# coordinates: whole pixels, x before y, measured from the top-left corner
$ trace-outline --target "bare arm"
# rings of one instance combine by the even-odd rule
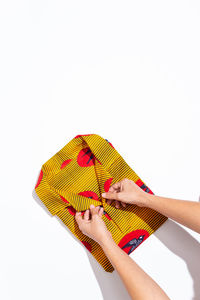
[[[95,207],[91,204],[90,210],[85,211],[84,217],[82,217],[80,213],[76,213],[75,217],[80,229],[82,232],[98,242],[104,251],[106,255],[120,276],[126,288],[132,299],[137,300],[151,300],[155,299],[164,300],[170,299],[154,280],[137,265],[114,241],[111,234],[107,229],[103,220],[102,221],[103,208],[98,207],[100,206]]]
[[[148,300],[155,299],[164,300],[169,299],[165,293],[153,279],[137,265],[135,261],[130,258],[112,239],[107,240],[103,240],[100,244],[106,255],[121,278],[128,292],[132,299],[137,300]]]
[[[150,194],[147,194],[144,200],[146,204],[146,206],[155,210],[170,218],[183,225],[199,233],[200,233],[200,203],[198,202],[184,200],[180,200],[169,198],[154,195]]]
[[[200,203],[198,202],[168,198],[155,195],[148,193],[144,191],[132,181],[126,178],[112,185],[107,193],[103,193],[102,196],[107,199],[109,205],[114,199],[116,208],[118,208],[126,203],[131,204],[135,204],[139,206],[142,206],[151,208],[189,228],[199,233],[200,233]]]

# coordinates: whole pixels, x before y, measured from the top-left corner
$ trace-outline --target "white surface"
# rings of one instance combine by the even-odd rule
[[[200,41],[199,37],[200,23],[200,1],[81,1],[8,1],[0,3],[0,56],[1,140],[1,216],[0,220],[1,232],[0,263],[0,298],[4,300],[67,299],[74,300],[129,299],[116,273],[111,274],[105,273],[93,258],[57,219],[49,216],[32,194],[41,166],[45,162],[77,134],[97,133],[110,141],[129,164],[156,194],[182,199],[198,201],[199,195],[199,166],[200,92],[199,88],[200,76]],[[173,300],[200,299],[200,236],[172,221],[168,220],[160,229],[132,253],[131,257],[152,276]]]

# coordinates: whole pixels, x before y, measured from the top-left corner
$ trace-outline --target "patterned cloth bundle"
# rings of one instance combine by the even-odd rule
[[[82,244],[95,258],[107,272],[112,272],[114,268],[104,253],[99,244],[81,232],[75,220],[75,211],[81,211],[83,215],[85,210],[89,209],[90,205],[103,206],[104,212],[102,217],[116,244],[128,254],[132,253],[136,248],[167,220],[167,217],[149,208],[132,205],[129,204],[125,207],[116,208],[112,202],[109,206],[101,194],[108,191],[111,185],[125,178],[132,180],[146,192],[153,194],[149,187],[142,180],[130,167],[109,141],[96,134],[87,134],[85,135],[77,135],[45,163],[42,166],[35,188],[37,195],[47,208],[52,215],[57,215],[76,237],[80,240]]]

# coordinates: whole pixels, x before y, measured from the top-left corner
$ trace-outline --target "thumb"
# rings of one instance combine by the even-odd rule
[[[106,193],[102,193],[102,197],[108,199],[115,200],[119,200],[119,194],[121,193],[114,192],[116,193],[110,192],[104,192]]]

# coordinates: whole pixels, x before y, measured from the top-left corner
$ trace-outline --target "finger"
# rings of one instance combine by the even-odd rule
[[[113,199],[118,200],[118,193],[116,192],[104,192],[106,193],[102,193],[102,197],[107,199],[111,199],[112,200]]]
[[[115,201],[115,206],[116,208],[120,208],[120,204],[119,201]]]
[[[119,189],[114,187],[115,186],[110,186],[109,190],[107,191],[110,192],[116,192],[121,191]]]
[[[104,208],[102,207],[100,207],[99,212],[100,213],[98,213],[100,217],[102,217],[104,210]]]
[[[89,220],[89,209],[87,209],[84,214],[84,220]]]
[[[114,192],[115,190],[113,186],[110,186],[109,190],[107,191],[111,192]]]
[[[113,192],[114,190],[118,191],[120,189],[121,185],[121,181],[117,182],[110,186],[109,191]]]
[[[121,205],[124,207],[126,207],[126,203],[122,202],[121,201]]]
[[[95,209],[98,215],[100,208],[100,206],[96,206]]]
[[[79,226],[81,224],[83,220],[81,214],[81,212],[76,212],[75,217],[76,220]]]
[[[106,201],[109,206],[112,202],[112,200],[110,199]]]
[[[96,208],[92,203],[90,206],[91,215],[93,218],[93,216],[98,214],[98,210]]]
[[[100,206],[96,206],[95,209],[96,215],[98,215],[99,214]]]
[[[112,186],[110,187],[108,192],[112,192],[115,193],[118,191]],[[114,199],[111,200],[110,198],[109,200],[107,200],[108,205],[110,205]]]

